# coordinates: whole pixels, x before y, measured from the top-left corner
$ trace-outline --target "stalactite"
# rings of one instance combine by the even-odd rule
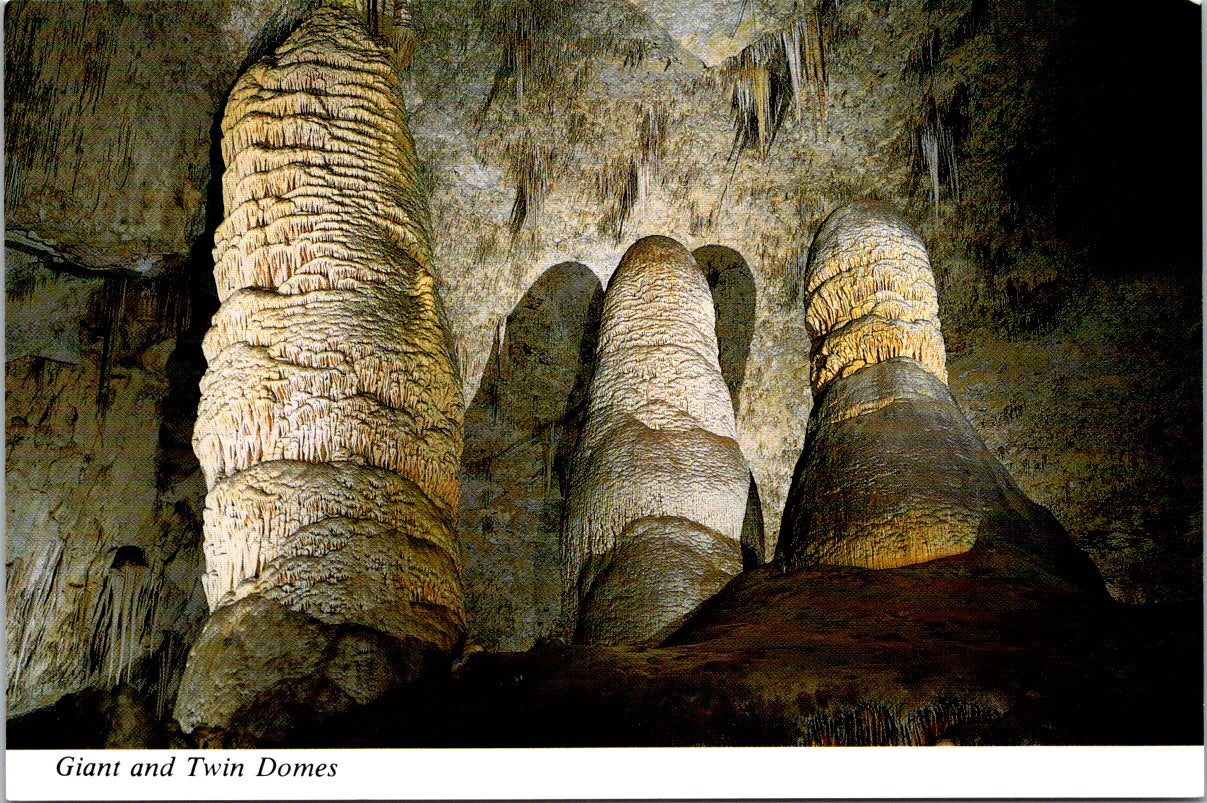
[[[101,325],[102,347],[100,356],[96,400],[97,408],[103,413],[107,407],[109,399],[107,384],[112,356],[115,348],[114,337],[121,337],[121,328],[127,304],[128,277],[121,275],[105,274],[101,297]]]
[[[109,569],[93,610],[90,629],[94,637],[90,653],[94,671],[102,677],[106,686],[113,687],[130,679],[128,674],[135,659],[147,652],[147,643],[156,635],[153,630],[162,582],[162,572],[152,572],[146,565],[127,564]]]
[[[800,28],[795,25],[782,32],[781,36],[790,78],[796,122],[799,126],[803,121],[803,104],[804,82],[801,53]]]
[[[711,71],[730,91],[735,124],[735,153],[756,142],[761,154],[765,156],[778,130],[783,105],[790,103],[797,126],[803,125],[806,101],[814,108],[817,135],[824,133],[827,77],[822,14],[818,8],[806,12],[782,31],[766,35]]]
[[[771,129],[773,124],[772,115],[770,73],[766,64],[753,64],[743,76],[744,82],[739,99],[739,108],[752,109],[758,124],[758,132],[760,152],[765,155],[769,146]]]
[[[268,617],[273,604],[320,624],[354,623],[446,652],[463,636],[463,608],[452,522],[458,505],[462,402],[437,308],[426,207],[390,52],[373,42],[357,4],[316,8],[272,56],[248,70],[232,90],[223,123],[225,219],[215,234],[215,274],[222,304],[203,343],[210,369],[204,378],[193,442],[209,487],[205,515],[206,593],[212,610],[234,612],[210,620],[187,668],[176,710],[184,726],[226,724],[236,705],[313,664],[320,656],[304,653],[289,661],[233,667],[241,694],[223,693],[224,680],[199,667],[222,662],[224,640],[242,616]],[[397,4],[367,8],[370,26],[395,25]],[[279,627],[313,627],[285,617]],[[302,638],[282,630],[280,640]]]
[[[479,12],[479,21],[485,32],[501,49],[501,59],[491,88],[484,104],[484,111],[489,110],[510,81],[514,94],[516,112],[522,119],[530,97],[566,60],[566,21],[563,9],[547,0],[505,0],[498,4],[482,3]]]
[[[54,595],[64,557],[65,542],[58,539],[48,539],[33,561],[10,566],[6,572],[6,587],[22,589],[20,593],[7,597],[8,653],[7,695],[11,698],[16,690],[21,688],[25,676],[46,632],[42,627],[28,625],[49,621],[55,604]],[[13,638],[15,629],[17,637]]]
[[[959,88],[939,99],[936,78],[942,67],[943,38],[937,29],[933,29],[910,54],[903,75],[917,84],[922,92],[921,110],[914,126],[912,146],[915,152],[915,162],[926,175],[929,182],[931,203],[936,208],[939,204],[945,192],[957,202],[960,198],[960,188],[958,162],[958,138],[953,118],[958,118],[961,94]]]
[[[623,240],[625,224],[635,208],[649,199],[653,183],[660,173],[665,155],[665,142],[670,113],[663,104],[637,106],[635,147],[632,151],[611,159],[595,171],[593,178],[596,202],[606,209],[596,228],[600,234],[610,236],[617,245]]]
[[[713,305],[707,282],[688,251],[671,239],[647,236],[629,249],[608,285],[599,338],[596,369],[588,395],[587,422],[572,463],[564,539],[565,605],[582,641],[609,643],[644,642],[663,635],[741,569],[740,540],[750,473],[737,445],[733,409],[718,363]]]
[[[958,202],[960,198],[960,187],[956,140],[950,126],[944,123],[944,116],[937,110],[931,113],[929,121],[921,129],[917,136],[919,150],[923,167],[927,174],[930,184],[932,206],[938,206],[944,191]]]
[[[814,10],[795,22],[781,34],[782,44],[788,71],[798,126],[803,123],[806,90],[811,94],[812,105],[816,113],[816,122],[820,130],[824,133],[826,116],[826,88],[828,79],[826,69],[826,53],[824,44],[822,16],[819,10]]]
[[[825,123],[825,102],[828,77],[826,53],[824,39],[822,16],[820,12],[816,10],[807,18],[806,26],[810,22],[812,28],[810,35],[803,38],[805,49],[805,62],[812,65],[810,72],[810,82],[815,94],[819,116],[823,127]]]
[[[643,169],[639,161],[632,157],[622,157],[606,163],[594,176],[596,202],[605,205],[606,210],[597,227],[600,234],[609,235],[617,245],[623,238],[624,225],[641,195],[642,184],[641,179]]]
[[[921,135],[921,151],[930,180],[932,205],[937,206],[939,202],[940,192],[940,173],[939,146],[937,138],[932,130],[924,130]]]
[[[777,110],[772,97],[772,76],[778,49],[770,36],[749,46],[722,67],[731,86],[732,98],[731,104],[735,115],[736,134],[735,149],[740,150],[753,140],[758,142],[760,154],[765,155],[772,139],[777,121],[773,115]]]
[[[544,489],[543,494],[546,499],[551,495],[553,484],[553,473],[554,457],[558,440],[557,433],[558,428],[556,423],[552,423],[548,425],[546,436],[546,445],[544,459]]]
[[[186,665],[190,646],[186,641],[174,636],[168,636],[158,651],[153,682],[148,690],[148,697],[153,703],[156,719],[165,720],[171,715],[180,680]]]
[[[946,170],[950,189],[956,201],[960,200],[961,194],[955,138],[949,127],[943,126],[939,130],[940,151],[944,154]]]
[[[527,220],[538,212],[553,182],[556,159],[554,149],[547,146],[540,146],[527,137],[517,142],[509,143],[504,147],[503,153],[508,167],[509,178],[517,189],[510,216],[509,227],[514,238]]]
[[[650,105],[640,111],[638,121],[638,144],[637,155],[638,195],[643,200],[649,197],[652,181],[658,174],[661,167],[665,149],[664,145],[667,131],[668,115],[666,108],[659,105]]]

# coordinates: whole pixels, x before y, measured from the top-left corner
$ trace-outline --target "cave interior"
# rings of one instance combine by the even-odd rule
[[[796,0],[14,0],[5,5],[6,703],[9,748],[1203,744],[1201,10],[1189,0]]]

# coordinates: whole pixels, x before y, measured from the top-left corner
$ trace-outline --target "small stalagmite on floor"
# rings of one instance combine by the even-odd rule
[[[267,730],[288,725],[290,700],[315,716],[368,702],[448,654],[464,636],[464,615],[453,523],[458,502],[463,407],[434,293],[426,205],[393,65],[400,55],[379,45],[365,25],[365,10],[351,2],[316,8],[274,53],[248,70],[231,91],[223,123],[225,220],[215,233],[215,275],[222,304],[203,345],[208,363],[193,441],[209,487],[205,516],[206,591],[213,614],[192,651],[175,710],[186,730],[199,725]]]
[[[688,250],[666,237],[645,237],[629,249],[610,281],[605,299],[594,376],[589,390],[587,420],[572,466],[564,537],[565,605],[578,642],[605,644],[638,644],[658,641],[742,569],[741,540],[750,472],[738,446],[731,398],[719,366],[713,305],[707,281]]]
[[[919,563],[989,547],[1017,552],[1038,570],[1097,589],[1102,582],[1048,511],[1028,500],[971,426],[946,386],[945,349],[939,325],[936,289],[925,247],[906,222],[888,208],[869,202],[859,202],[836,209],[824,222],[815,239],[804,278],[806,320],[813,342],[812,384],[815,401],[806,440],[787,502],[777,559],[789,568],[821,564],[883,569]]]

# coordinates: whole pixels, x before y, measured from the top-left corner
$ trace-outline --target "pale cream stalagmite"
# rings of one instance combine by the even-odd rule
[[[923,242],[897,214],[877,203],[861,202],[839,208],[824,222],[815,239],[804,278],[806,319],[813,341],[812,383],[815,400],[806,440],[786,506],[777,559],[791,569],[815,563],[877,568],[897,567],[968,552],[983,536],[996,543],[1024,544],[1050,556],[1057,573],[1081,577],[1089,574],[1059,568],[1075,565],[1064,534],[1051,515],[1025,497],[966,420],[946,385],[945,350],[939,326],[934,278]]]
[[[314,660],[276,659],[261,667],[243,651],[231,650],[233,665],[223,661],[222,649],[253,611],[273,602],[322,626],[361,625],[434,652],[450,652],[463,635],[463,609],[453,522],[458,501],[463,405],[438,312],[430,260],[428,218],[391,53],[368,33],[365,7],[350,3],[317,7],[278,50],[248,70],[230,93],[222,128],[224,220],[215,233],[215,278],[222,303],[203,345],[208,363],[193,441],[209,487],[205,514],[206,594],[214,614],[193,652],[176,708],[181,724],[225,726],[269,687],[315,671]],[[331,678],[351,698],[363,702],[364,689],[344,688],[347,672]]]
[[[589,391],[587,421],[572,464],[564,538],[565,606],[577,640],[592,643],[639,643],[659,640],[742,569],[741,540],[750,472],[737,443],[732,403],[719,366],[713,304],[707,282],[690,253],[673,239],[648,236],[631,247],[611,278],[605,298],[594,375]]]
[[[804,278],[805,319],[814,342],[811,381],[815,398],[832,382],[873,364],[899,357],[910,357],[946,384],[945,348],[940,329],[936,288],[925,246],[904,220],[886,206],[865,202],[840,207],[824,221],[814,240]]]

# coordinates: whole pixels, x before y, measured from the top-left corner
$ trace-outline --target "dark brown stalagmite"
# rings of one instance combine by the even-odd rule
[[[214,615],[194,648],[177,703],[176,714],[184,727],[237,725],[284,688],[295,700],[323,694],[328,709],[370,701],[432,657],[449,653],[463,636],[463,609],[453,522],[458,502],[463,403],[436,308],[426,208],[390,52],[375,43],[355,5],[318,7],[276,52],[247,71],[231,92],[223,125],[225,219],[215,234],[215,274],[222,305],[204,342],[208,367],[193,441],[209,486],[205,519],[206,593]],[[403,662],[396,672],[352,671],[344,653],[360,655],[350,666]]]

